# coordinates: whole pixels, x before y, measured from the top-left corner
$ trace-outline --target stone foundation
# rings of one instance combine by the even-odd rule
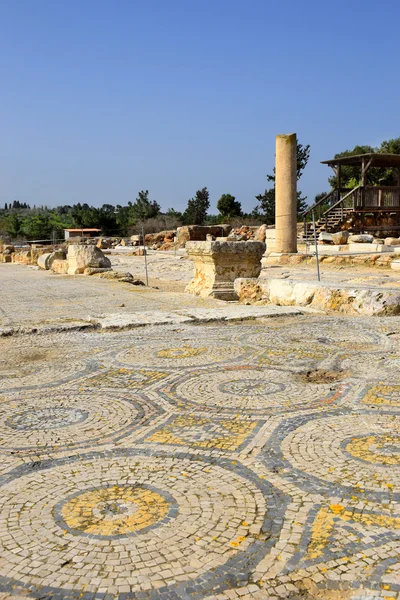
[[[346,286],[342,284],[334,284],[315,282],[307,282],[296,280],[268,279],[248,279],[235,280],[235,290],[241,304],[272,304],[280,306],[307,306],[320,310],[337,312],[350,315],[383,316],[400,315],[400,290],[371,287]]]
[[[237,300],[238,297],[234,289],[234,280],[240,277],[258,277],[261,270],[261,259],[265,249],[265,243],[249,241],[243,242],[229,242],[209,241],[207,242],[187,242],[186,249],[189,257],[194,263],[194,278],[186,288],[186,292],[205,297],[212,297],[223,300]]]

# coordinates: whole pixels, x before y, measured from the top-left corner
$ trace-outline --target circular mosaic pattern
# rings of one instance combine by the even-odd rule
[[[8,418],[5,424],[12,429],[28,431],[33,430],[49,430],[76,424],[84,420],[88,417],[88,413],[77,408],[56,407],[52,407],[39,410],[32,409]]]
[[[314,419],[298,427],[286,436],[281,443],[281,452],[292,467],[332,484],[357,487],[361,490],[387,491],[400,489],[400,471],[393,466],[399,464],[400,417],[393,414],[364,414],[332,416]]]
[[[183,375],[161,388],[162,394],[175,404],[182,406],[187,404],[206,409],[217,409],[221,411],[241,411],[246,410],[257,413],[279,412],[290,411],[296,409],[311,409],[319,406],[330,405],[340,398],[344,387],[325,384],[316,384],[312,386],[304,384],[289,373],[278,370],[240,366],[236,367],[222,367],[217,370],[198,371]]]
[[[348,443],[344,442],[344,447],[347,452],[358,459],[363,460],[369,463],[388,465],[400,465],[400,435],[394,435],[388,434],[386,435],[366,435],[354,438],[354,436]]]
[[[252,548],[265,555],[269,544],[256,541],[261,528],[266,526],[273,539],[277,534],[277,523],[282,523],[280,514],[284,509],[284,502],[278,492],[275,498],[272,486],[261,481],[240,465],[235,466],[229,461],[219,464],[190,458],[180,459],[173,456],[154,457],[123,450],[111,454],[96,454],[54,461],[50,468],[39,468],[32,472],[26,465],[11,482],[3,484],[0,499],[2,522],[11,526],[10,535],[0,536],[2,573],[12,572],[14,585],[21,581],[30,586],[50,587],[62,594],[64,581],[68,583],[68,594],[77,599],[87,585],[87,572],[81,565],[90,565],[90,580],[95,582],[94,593],[104,587],[134,593],[159,587],[159,573],[163,572],[166,585],[177,583],[170,565],[179,570],[181,582],[196,581],[203,577],[227,577],[218,573],[218,567],[243,555],[243,560],[248,562],[247,552]],[[116,563],[129,565],[129,583],[121,569],[115,569]],[[23,558],[33,543],[35,560]],[[148,560],[154,561],[157,569],[148,569]],[[88,481],[97,485],[88,489]]]
[[[249,396],[260,397],[282,391],[286,388],[282,383],[275,383],[271,381],[267,381],[263,380],[259,381],[252,379],[242,379],[238,380],[237,378],[232,380],[224,382],[218,386],[218,390],[223,393],[232,395],[248,397]]]
[[[131,432],[132,428],[146,419],[146,415],[151,410],[141,398],[128,399],[113,392],[112,403],[109,396],[98,391],[94,394],[81,392],[60,394],[50,389],[39,395],[30,393],[29,398],[19,395],[8,401],[0,404],[0,426],[2,433],[0,440],[0,450],[62,450],[68,447],[86,445],[101,441],[105,442],[119,436]]]
[[[376,350],[377,346],[389,348],[391,343],[387,336],[375,330],[369,330],[361,323],[359,324],[353,320],[350,328],[343,326],[343,321],[336,318],[332,319],[328,317],[323,321],[319,318],[314,327],[312,318],[306,317],[283,327],[279,327],[277,332],[270,329],[259,328],[254,332],[249,332],[245,339],[246,344],[256,347],[269,349],[273,351],[277,345],[286,351],[290,351],[301,356],[302,352],[323,353],[351,350],[359,353],[360,345],[367,350]]]
[[[195,356],[199,356],[208,351],[206,347],[200,348],[194,348],[189,346],[185,346],[181,348],[170,348],[163,350],[161,350],[156,353],[157,357],[162,358],[167,358],[180,359],[189,358]]]
[[[235,345],[225,344],[216,340],[198,339],[184,340],[181,346],[177,345],[177,339],[172,339],[169,343],[165,340],[162,345],[158,344],[152,348],[149,344],[136,346],[118,353],[115,358],[116,364],[135,366],[135,367],[148,366],[155,368],[169,368],[199,366],[203,366],[225,361],[230,361],[238,359],[246,354],[246,349]]]
[[[116,486],[95,489],[75,495],[68,501],[64,503],[58,513],[66,526],[69,530],[78,534],[82,532],[97,537],[123,536],[140,532],[161,522],[167,522],[166,517],[170,510],[171,501],[167,499],[163,493],[142,485],[134,485],[128,486],[114,485]]]
[[[58,385],[66,382],[88,371],[89,367],[85,361],[78,362],[72,360],[66,363],[61,361],[35,362],[31,364],[10,366],[0,365],[0,391],[16,390],[27,388],[32,389],[44,386]]]

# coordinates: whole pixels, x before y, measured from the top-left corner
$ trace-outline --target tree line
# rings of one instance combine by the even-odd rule
[[[0,208],[0,235],[8,234],[12,239],[22,238],[31,239],[49,239],[63,236],[63,228],[89,228],[96,227],[102,230],[104,235],[124,236],[139,232],[142,226],[148,231],[159,231],[163,229],[172,229],[181,225],[231,223],[262,224],[273,225],[275,221],[275,168],[266,177],[270,186],[256,196],[257,204],[250,213],[243,212],[241,203],[234,195],[226,193],[221,196],[217,203],[218,214],[209,214],[210,204],[210,195],[207,187],[197,190],[194,196],[188,200],[186,209],[181,213],[172,208],[163,213],[160,204],[151,198],[148,190],[141,190],[135,201],[124,205],[103,204],[100,208],[85,203],[59,206],[55,208],[38,207],[16,200],[11,203],[5,203],[3,209]],[[400,137],[380,143],[379,147],[357,145],[352,149],[336,154],[335,158],[367,153],[381,153],[400,154]],[[371,168],[368,173],[368,185],[397,185],[397,174],[391,169]],[[342,167],[341,178],[343,187],[354,187],[359,185],[361,179],[360,168],[351,166]],[[310,154],[310,146],[297,143],[297,179],[300,180],[309,160]],[[297,195],[297,212],[299,220],[308,206],[306,197],[298,190]],[[337,179],[333,176],[328,179],[329,186],[335,187]],[[324,197],[327,192],[320,192],[314,197],[314,202]]]

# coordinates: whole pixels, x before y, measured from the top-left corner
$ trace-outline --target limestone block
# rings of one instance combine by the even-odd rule
[[[389,237],[384,240],[384,244],[387,245],[392,246],[396,246],[400,245],[400,240],[399,238]]]
[[[259,241],[265,243],[266,239],[267,226],[264,224],[260,226],[255,235],[255,241]]]
[[[189,241],[205,241],[208,233],[216,237],[227,237],[232,228],[232,226],[228,224],[219,224],[221,225],[206,226],[192,225],[179,227],[176,233],[177,241],[180,246],[184,246]]]
[[[58,274],[67,274],[68,270],[68,261],[65,259],[54,259],[52,262],[50,269],[53,273]]]
[[[55,250],[55,251],[51,253],[48,259],[48,268],[51,269],[52,265],[55,260],[65,260],[66,258],[66,252],[63,250]]]
[[[262,296],[264,302],[285,306],[295,305],[300,306],[307,306],[321,310],[333,311],[351,315],[383,316],[400,315],[400,291],[398,290],[367,286],[352,287],[342,284],[311,282],[306,282],[298,280],[266,279],[236,279],[235,288],[240,302],[250,303],[257,302],[257,297]],[[398,267],[400,271],[400,259]]]
[[[332,240],[334,245],[342,245],[347,244],[349,237],[349,232],[347,231],[339,231],[339,232],[332,234]]]
[[[391,247],[383,244],[369,243],[348,243],[348,251],[352,253],[379,252],[391,252]]]
[[[320,232],[318,239],[319,243],[326,244],[333,244],[333,238],[332,234],[324,232]]]
[[[99,248],[103,250],[104,249],[109,249],[111,246],[111,241],[105,238],[100,237],[95,245]]]
[[[37,260],[37,264],[39,268],[44,270],[48,270],[50,269],[49,260],[51,253],[47,253],[40,255]]]
[[[12,257],[12,261],[13,263],[29,265],[33,264],[32,256],[31,254],[31,250],[26,250],[24,251],[16,252],[11,255]]]
[[[391,267],[393,270],[400,271],[400,260],[398,259],[391,261]]]
[[[69,245],[67,258],[68,262],[68,275],[74,275],[83,273],[85,269],[90,267],[97,268],[110,268],[111,264],[110,260],[103,253],[99,248],[93,245],[91,246],[81,245]]]
[[[374,242],[374,238],[372,235],[368,234],[362,234],[358,235],[353,235],[349,236],[348,241],[350,243],[372,243]]]
[[[227,242],[209,241],[207,242],[187,242],[186,247],[188,256],[194,263],[194,278],[186,288],[186,292],[205,297],[209,296],[223,300],[233,300],[238,298],[234,288],[234,280],[240,277],[258,277],[261,270],[261,259],[265,249],[265,244],[261,242],[251,241],[240,242],[232,241]]]

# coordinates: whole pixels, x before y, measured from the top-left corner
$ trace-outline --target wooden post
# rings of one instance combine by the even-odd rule
[[[337,171],[337,184],[339,197],[340,199],[341,193],[341,166],[342,165],[338,164]]]
[[[361,175],[361,184],[364,188],[365,184],[365,159],[363,156],[362,160]]]

